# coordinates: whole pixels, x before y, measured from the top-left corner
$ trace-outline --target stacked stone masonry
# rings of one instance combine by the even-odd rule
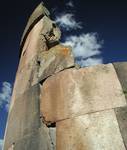
[[[4,150],[80,150],[127,150],[127,100],[126,102],[127,94],[127,63],[125,62],[109,64],[83,68],[77,68],[75,64],[71,47],[61,45],[59,42],[61,34],[60,31],[55,22],[50,19],[50,14],[42,2],[35,10],[31,16],[26,27],[21,41],[20,58],[19,66],[17,72],[12,97],[6,129],[4,145]]]

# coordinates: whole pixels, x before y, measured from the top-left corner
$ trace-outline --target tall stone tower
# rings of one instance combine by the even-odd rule
[[[21,40],[20,59],[19,65],[16,76],[7,124],[4,145],[4,150],[80,150],[125,150],[127,147],[127,108],[126,104],[127,92],[127,62],[93,66],[95,67],[77,68],[75,65],[71,47],[66,47],[60,44],[59,41],[61,33],[55,22],[50,19],[50,14],[42,2],[35,10],[29,19]]]

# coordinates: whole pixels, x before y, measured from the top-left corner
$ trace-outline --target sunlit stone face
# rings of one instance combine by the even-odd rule
[[[110,109],[118,107],[125,106],[126,102],[124,94],[116,73],[114,68],[112,64],[107,64],[109,65],[100,65],[93,67],[84,68],[78,69],[78,70],[74,68],[65,70],[59,73],[48,78],[44,83],[41,90],[42,90],[41,107],[41,112],[45,117],[47,121],[56,121],[66,119],[72,117],[78,116],[84,114],[90,113],[103,110]]]

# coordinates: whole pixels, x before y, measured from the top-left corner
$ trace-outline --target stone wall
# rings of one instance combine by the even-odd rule
[[[127,63],[118,63],[103,65],[98,65],[93,67],[79,68],[75,65],[71,47],[64,46],[59,43],[60,36],[61,34],[59,29],[54,22],[50,19],[48,10],[41,3],[35,10],[29,20],[23,35],[21,42],[21,50],[19,66],[17,71],[9,113],[5,136],[4,150],[83,150],[125,150],[127,147],[127,107],[126,103],[127,93]]]

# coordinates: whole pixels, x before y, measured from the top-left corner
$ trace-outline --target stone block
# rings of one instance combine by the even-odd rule
[[[30,86],[35,84],[49,76],[57,72],[69,67],[74,66],[74,59],[72,55],[71,49],[69,47],[65,47],[61,45],[57,46],[55,46],[48,51],[47,52],[48,49],[46,40],[44,36],[47,32],[50,33],[50,31],[53,25],[53,21],[48,18],[46,16],[38,22],[33,28],[28,35],[23,48],[21,58],[19,64],[18,71],[17,71],[15,84],[13,92],[13,96],[16,96],[18,93],[21,94],[29,88]],[[54,34],[56,39],[52,39],[51,41],[54,40],[58,40],[60,36],[58,31],[56,30]]]
[[[58,42],[61,36],[61,34],[60,30],[57,26],[54,21],[53,21],[49,18],[46,16],[44,16],[33,28],[28,35],[26,39],[23,47],[22,50],[21,58],[19,67],[23,66],[27,64],[37,55],[39,55],[44,51],[49,50],[50,47],[55,46],[55,44],[58,44]]]
[[[119,108],[115,109],[116,114],[120,129],[122,136],[123,137],[126,148],[127,150],[127,107],[121,107],[123,108]],[[118,62],[120,63],[115,63],[113,64],[115,68],[117,74],[123,89],[123,91],[125,95],[125,96],[127,100],[127,62]]]
[[[49,76],[50,76],[63,70],[70,67],[74,66],[74,59],[71,48],[66,46],[61,45],[57,45],[57,46],[52,47],[54,48],[48,49],[50,50],[46,52],[42,52],[39,56],[40,65],[38,79],[39,77],[39,81],[43,80]]]
[[[38,54],[38,56],[33,57],[33,59],[25,64],[21,64],[25,62],[25,60],[22,60],[20,63],[18,71],[17,71],[15,83],[13,91],[12,99],[14,99],[25,92],[27,90],[32,86],[38,83],[43,80],[49,76],[67,68],[74,66],[74,60],[71,49],[68,47],[63,46],[61,45],[57,45],[49,50],[49,51],[42,52]],[[25,59],[27,59],[26,57]]]
[[[49,129],[47,127],[43,126],[36,131],[32,132],[29,134],[16,141],[15,141],[13,150],[56,150],[54,149],[53,149],[51,141],[49,134]]]
[[[44,37],[41,33],[42,33],[44,27],[43,20],[42,18],[33,28],[30,32],[28,36],[27,37],[26,42],[25,40],[24,46],[22,50],[22,54],[20,59],[19,68],[20,69],[21,69],[25,66],[29,64],[32,60],[33,58],[37,57],[39,52],[42,51],[44,51],[48,49],[46,43],[46,41]]]
[[[56,150],[56,128],[49,128],[49,133],[50,139],[52,146],[53,150]]]
[[[126,105],[126,102],[125,97],[123,93],[121,85],[118,79],[114,68],[112,64],[107,64],[109,65],[100,65],[92,67],[84,68],[77,70],[73,68],[65,70],[55,75],[50,77],[44,82],[42,87],[41,90],[41,103],[40,107],[41,112],[45,118],[46,121],[52,121],[52,122],[61,120],[66,119],[71,117],[98,111],[114,108],[124,106]]]
[[[37,84],[36,86],[35,86],[31,88],[18,98],[15,101],[11,106],[7,123],[8,124],[7,127],[5,139],[5,146],[7,146],[8,148],[9,145],[17,140],[19,140],[24,137],[24,136],[37,130],[40,126],[40,120],[39,103],[39,88]]]
[[[44,51],[48,49],[46,43],[46,41],[41,33],[44,27],[43,26],[43,19],[41,19],[33,28],[29,34],[26,40],[23,48],[22,53],[19,64],[18,71],[17,71],[15,83],[13,91],[13,98],[14,100],[17,95],[21,94],[33,85],[37,83],[38,81],[38,72],[39,68],[38,59],[38,54],[40,54],[42,50],[43,51]]]
[[[56,145],[57,145],[56,149],[59,150],[125,150],[125,146],[124,145],[123,140],[120,133],[119,128],[116,117],[114,111],[115,110],[109,110],[105,111],[102,111],[77,117],[58,122],[56,123],[57,133],[57,137],[56,141],[57,141]]]
[[[18,69],[16,76],[16,78],[13,90],[12,99],[13,101],[19,97],[30,88],[35,84],[37,83],[38,79],[38,66],[36,60],[33,60],[33,61],[26,66],[25,65],[22,69]]]
[[[20,46],[24,45],[25,40],[27,37],[30,31],[41,18],[45,15],[49,16],[51,14],[49,12],[42,2],[41,2],[34,11],[30,17],[27,24],[22,37],[20,45],[22,45]]]
[[[127,150],[127,107],[121,107],[123,108],[119,108],[115,109],[116,114],[120,129],[124,142],[124,143],[126,147]]]
[[[115,63],[113,64],[114,66],[119,79],[123,89],[124,94],[125,94],[127,100],[127,62],[118,62],[120,63]]]

